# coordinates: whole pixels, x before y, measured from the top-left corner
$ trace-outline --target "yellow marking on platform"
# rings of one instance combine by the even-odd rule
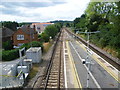
[[[101,68],[102,66],[114,79],[120,83],[120,79],[118,75],[120,74],[119,71],[117,76],[114,72],[113,72],[110,70],[111,69],[106,66],[105,65],[105,64],[101,62],[95,54],[91,55],[89,54],[100,66],[101,64]],[[81,45],[78,41],[76,41],[79,45],[81,47],[87,52],[85,47]]]
[[[16,76],[4,75],[0,75],[0,76],[7,77],[16,77]]]
[[[82,90],[82,86],[79,79],[77,71],[75,65],[73,58],[70,52],[71,52],[70,49],[69,44],[68,46],[68,42],[67,40],[66,45],[68,49],[68,55],[71,62],[73,68],[72,69],[74,76],[75,84],[75,88],[80,88]]]
[[[21,70],[20,72],[17,76],[5,75],[0,75],[0,76],[7,77],[19,77],[22,72]]]

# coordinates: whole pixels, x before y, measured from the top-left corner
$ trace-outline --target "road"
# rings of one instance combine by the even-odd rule
[[[103,59],[92,51],[93,50],[88,50],[90,51],[88,55],[88,59],[92,64],[90,66],[90,74],[88,76],[89,76],[88,85],[89,88],[107,88],[118,89],[119,85],[120,87],[119,79],[118,75],[119,71]],[[82,88],[87,88],[87,80],[88,69],[88,65],[86,65],[82,63],[82,59],[86,59],[87,53],[86,46],[84,45],[80,42],[76,40],[70,35],[66,33],[68,36],[68,41],[65,42],[68,43],[69,50],[72,56],[71,57],[73,58],[74,62],[80,82],[81,82]]]

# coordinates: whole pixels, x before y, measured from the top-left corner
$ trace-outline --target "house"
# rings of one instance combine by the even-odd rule
[[[38,34],[43,32],[45,30],[46,26],[51,25],[54,23],[32,23],[31,27],[33,28],[35,24],[36,30],[38,33]]]
[[[3,28],[0,28],[0,32],[3,34],[1,35],[2,37],[0,37],[1,38],[2,38],[2,42],[11,41],[12,39],[12,37],[14,33],[15,32],[10,29],[5,27],[1,27]]]
[[[38,35],[35,29],[35,26],[32,28],[31,29],[29,25],[25,25],[23,26],[16,31],[13,35],[13,44],[14,46],[18,46],[18,47],[24,44],[24,43],[28,43],[32,41],[38,41]]]

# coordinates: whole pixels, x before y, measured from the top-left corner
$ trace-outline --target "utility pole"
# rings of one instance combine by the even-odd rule
[[[87,32],[87,30],[84,32],[80,32],[78,33],[83,33],[87,34],[87,46],[86,50],[87,48],[87,53],[85,62],[82,64],[86,64],[88,68],[87,77],[87,88],[89,88],[89,77],[91,65],[92,63],[90,59],[89,58],[89,46],[90,34],[95,33],[99,33],[100,31],[91,32]]]

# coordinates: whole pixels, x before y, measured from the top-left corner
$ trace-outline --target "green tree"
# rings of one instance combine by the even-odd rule
[[[53,39],[59,30],[58,29],[58,28],[55,27],[55,25],[51,25],[47,26],[44,32],[50,37],[50,35]]]
[[[14,22],[8,21],[4,21],[3,23],[2,21],[2,26],[6,27],[14,31],[16,31],[18,26],[19,26],[17,22],[13,21]]]
[[[43,42],[48,42],[50,37],[49,38],[49,34],[48,36],[47,34],[43,32],[40,36],[40,40]]]
[[[89,31],[100,31],[100,33],[96,34],[92,34],[90,37],[91,41],[97,45],[98,45],[104,48],[105,47],[110,48],[116,50],[117,54],[118,52],[118,58],[120,54],[120,27],[119,29],[120,23],[120,2],[114,2],[116,3],[112,2],[90,2],[86,10],[85,9],[85,14],[84,14],[80,17],[76,18],[74,21],[74,26],[79,29],[84,31],[85,30],[87,29]]]

